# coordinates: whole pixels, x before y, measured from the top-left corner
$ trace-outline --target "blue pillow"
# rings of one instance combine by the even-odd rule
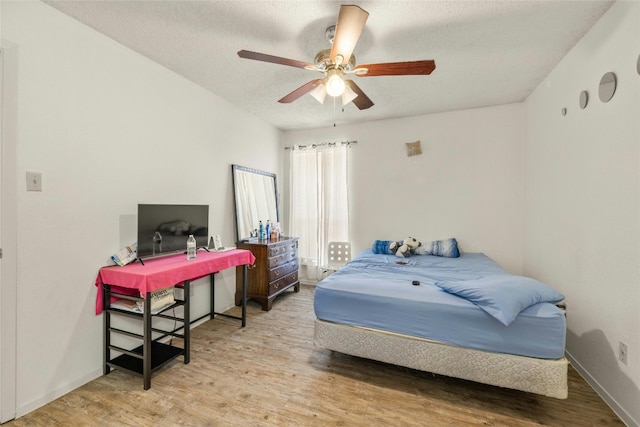
[[[532,278],[520,276],[504,274],[487,276],[473,280],[454,282],[436,282],[435,285],[447,292],[465,299],[473,303],[502,323],[507,326],[516,318],[521,311],[535,304],[543,302],[557,303],[563,300],[565,296],[549,286]]]
[[[416,249],[416,254],[421,255],[430,255],[443,257],[456,258],[460,256],[460,253],[458,247],[456,238],[449,238],[451,239],[432,241],[431,243],[425,244],[421,246]]]
[[[390,249],[390,244],[393,242],[390,240],[375,240],[372,246],[372,252],[375,254],[392,254],[391,250]]]

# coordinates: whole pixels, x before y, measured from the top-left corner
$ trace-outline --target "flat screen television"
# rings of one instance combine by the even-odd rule
[[[208,227],[209,205],[143,204],[138,204],[137,221],[137,257],[141,259],[167,255],[186,251],[188,235],[193,234],[196,240],[197,248],[208,246]]]

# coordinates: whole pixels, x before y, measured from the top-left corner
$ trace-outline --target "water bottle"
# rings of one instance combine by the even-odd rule
[[[196,259],[196,240],[193,235],[189,235],[187,242],[187,260],[191,260]]]
[[[264,240],[265,238],[264,226],[262,222],[263,221],[259,221],[259,238],[260,240]]]
[[[156,250],[159,255],[162,251],[162,235],[157,230],[154,234],[153,239],[153,250],[152,254],[156,256]]]

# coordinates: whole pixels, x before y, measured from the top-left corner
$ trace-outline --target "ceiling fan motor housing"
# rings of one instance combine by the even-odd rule
[[[350,61],[346,64],[340,65],[336,65],[330,58],[331,49],[324,49],[318,52],[314,60],[315,65],[318,69],[323,71],[327,71],[331,69],[340,69],[347,72],[351,71],[355,68],[356,62],[355,55],[351,55]]]

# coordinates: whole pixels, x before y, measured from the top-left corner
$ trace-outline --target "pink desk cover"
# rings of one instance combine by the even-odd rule
[[[103,284],[112,285],[114,289],[129,294],[139,294],[144,297],[148,292],[182,283],[186,280],[194,280],[225,269],[245,264],[252,265],[255,261],[255,256],[248,250],[236,249],[224,252],[214,252],[198,251],[196,260],[187,260],[185,254],[180,254],[145,260],[143,266],[139,261],[125,266],[111,266],[101,268],[95,282],[98,289],[96,300],[96,314],[101,314],[103,309]],[[131,290],[137,291],[132,293]]]

